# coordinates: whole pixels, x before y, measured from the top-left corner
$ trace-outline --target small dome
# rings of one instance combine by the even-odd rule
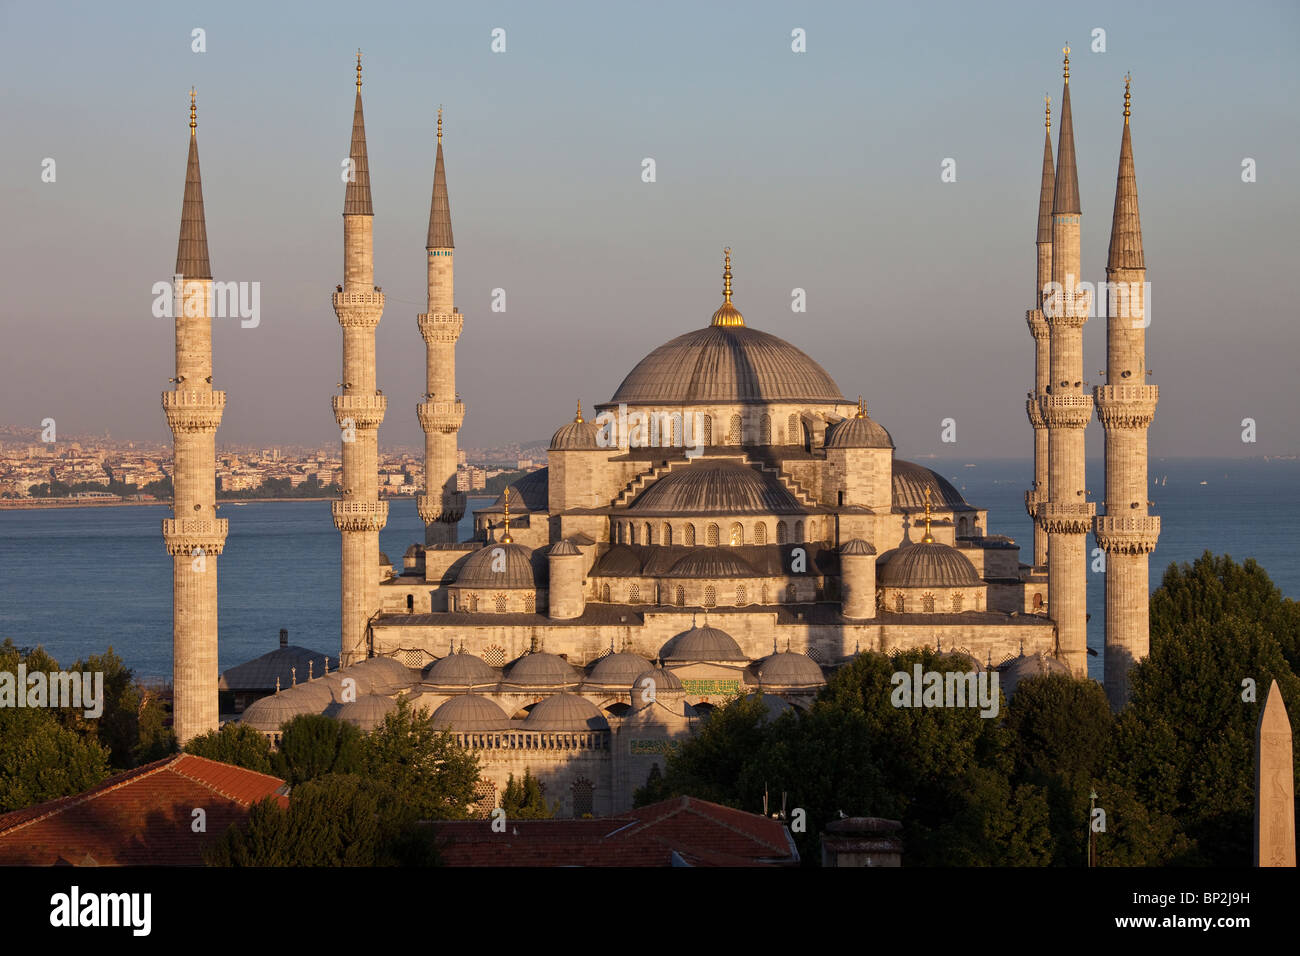
[[[494,702],[478,694],[466,694],[454,697],[439,706],[432,716],[433,723],[439,727],[449,727],[452,731],[465,732],[490,731],[506,730],[509,725],[509,719],[503,710]]]
[[[669,577],[698,578],[753,577],[757,574],[752,566],[732,551],[714,547],[696,548],[675,563],[669,573]]]
[[[766,711],[765,721],[774,720],[782,714],[793,709],[791,704],[780,697],[770,693],[750,693],[744,698],[748,701],[757,699],[761,701]]]
[[[370,679],[373,693],[390,694],[409,688],[413,682],[411,672],[395,658],[387,657],[377,657],[360,661],[351,668],[345,669],[345,676],[354,671],[360,671]]]
[[[481,658],[476,655],[462,652],[449,655],[439,660],[432,665],[425,679],[426,683],[434,686],[455,687],[468,687],[494,685],[500,681],[500,675]]]
[[[1000,689],[1009,698],[1015,691],[1019,683],[1024,679],[1052,674],[1070,674],[1069,667],[1062,661],[1041,651],[1031,655],[1022,654],[998,668]]]
[[[506,490],[510,492],[510,509],[513,514],[524,514],[530,512],[547,512],[549,500],[549,475],[548,468],[541,468],[526,474],[503,490],[492,505],[484,509],[479,509],[476,513],[498,514],[504,512]]]
[[[685,690],[681,681],[673,671],[662,668],[652,667],[641,672],[632,680],[631,687],[632,703],[635,710],[643,701],[642,695],[653,686],[652,698],[668,700],[684,697]],[[652,681],[653,685],[646,685],[646,680]]]
[[[327,706],[333,701],[333,695],[328,685],[318,679],[299,683],[284,691],[282,695],[287,696],[296,701],[303,701],[305,705],[312,709],[299,712],[322,713]]]
[[[343,680],[349,678],[354,681],[355,694],[359,696],[374,692],[374,683],[371,676],[364,670],[356,670],[354,666],[331,672],[319,681],[322,685],[329,689],[335,701],[339,701],[343,692]]]
[[[417,543],[414,543],[408,547],[404,553],[404,558],[416,558],[424,554],[425,549],[424,546]]]
[[[786,651],[774,654],[760,662],[755,668],[760,681],[760,685],[789,687],[818,686],[826,682],[820,666],[810,657],[804,654]]]
[[[590,683],[597,684],[627,686],[641,673],[651,666],[649,661],[639,655],[628,652],[610,653],[597,661],[588,679]]]
[[[571,540],[566,538],[561,540],[550,548],[549,555],[553,557],[566,556],[580,556],[582,552]]]
[[[864,406],[860,406],[859,416],[850,417],[827,428],[825,448],[891,448],[895,447],[887,430],[866,415]]]
[[[749,660],[732,637],[724,631],[706,625],[702,627],[694,627],[672,638],[661,650],[661,658],[666,661],[745,661]]]
[[[260,732],[267,733],[278,733],[282,725],[304,711],[297,709],[305,702],[300,699],[297,703],[286,693],[282,692],[258,699],[246,708],[240,718],[240,723],[245,724]]]
[[[727,515],[754,514],[801,514],[804,509],[789,490],[773,477],[745,464],[727,460],[697,462],[675,468],[649,486],[629,507],[632,512],[669,515],[713,514]]]
[[[386,553],[381,551],[379,554],[379,566],[391,566],[393,563]]]
[[[842,544],[840,548],[840,554],[848,556],[871,556],[877,553],[875,548],[863,540],[858,538],[854,538]]]
[[[550,450],[600,450],[599,436],[600,430],[594,423],[585,421],[582,416],[580,402],[575,419],[562,426],[554,433],[550,446]]]
[[[581,731],[610,730],[608,721],[596,706],[586,699],[573,694],[557,694],[542,699],[533,708],[524,722],[525,729],[543,731]]]
[[[887,561],[880,572],[879,580],[882,585],[893,587],[925,587],[938,588],[979,586],[984,583],[969,560],[956,549],[941,543],[923,541],[899,548]]]
[[[534,687],[568,686],[578,683],[579,677],[576,671],[563,659],[556,655],[542,652],[533,652],[521,657],[507,667],[505,673],[505,683]]]
[[[390,698],[374,694],[365,694],[358,697],[355,701],[342,704],[338,709],[336,715],[339,720],[352,724],[365,732],[372,731],[381,724],[386,716],[397,709],[397,703]]]
[[[462,587],[508,589],[536,589],[536,582],[532,562],[532,550],[517,543],[497,543],[487,545],[471,555],[462,567],[457,576],[455,586]]]
[[[892,480],[892,503],[895,508],[922,510],[925,506],[925,488],[930,487],[932,496],[932,506],[940,509],[973,510],[955,486],[932,470],[911,462],[895,458],[893,463]]]
[[[635,551],[624,545],[616,545],[603,555],[592,573],[598,576],[620,576],[639,575],[643,569],[641,560]]]

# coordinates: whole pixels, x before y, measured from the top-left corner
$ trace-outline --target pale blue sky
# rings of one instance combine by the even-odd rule
[[[459,388],[468,407],[462,445],[545,438],[583,402],[605,401],[640,357],[669,338],[706,324],[719,301],[721,246],[734,247],[736,302],[750,324],[788,339],[822,363],[850,398],[861,392],[904,455],[1022,456],[1032,444],[1023,406],[1034,355],[1023,312],[1031,303],[1044,92],[1059,106],[1061,44],[1070,40],[1086,278],[1104,279],[1126,70],[1133,71],[1133,135],[1152,308],[1148,361],[1162,395],[1151,438],[1152,455],[1280,454],[1300,450],[1295,360],[1300,344],[1292,287],[1300,206],[1296,59],[1300,20],[1295,4],[926,4],[537,4],[321,3],[2,4],[0,14],[4,91],[0,106],[0,267],[6,299],[0,314],[0,422],[31,425],[55,416],[61,431],[166,439],[159,395],[174,372],[171,323],[150,316],[150,286],[172,273],[184,177],[188,86],[199,87],[199,131],[212,267],[218,278],[262,283],[260,327],[217,321],[214,381],[229,394],[218,442],[336,443],[329,399],[339,378],[340,332],[328,296],[341,277],[341,160],[348,150],[354,49],[366,52],[365,103],[375,211],[376,279],[389,298],[378,332],[378,380],[391,400],[380,442],[417,444],[425,356],[414,318],[422,310],[435,107],[445,104],[447,167],[456,244],[457,302],[467,321],[457,352]],[[1104,319],[1085,326],[1086,377],[1104,366]],[[957,448],[939,442],[942,418],[957,418]],[[1258,419],[1258,445],[1241,444],[1242,417]],[[790,312],[791,288],[807,289],[808,313]],[[1242,157],[1258,161],[1258,182],[1241,183]],[[658,182],[641,183],[641,159],[656,158]],[[790,52],[792,28],[807,30],[807,53]],[[57,160],[57,183],[40,182],[42,158]],[[939,182],[944,157],[957,160],[957,183]],[[206,29],[207,53],[190,52],[192,28]],[[507,289],[507,312],[489,311],[494,287]],[[1106,29],[1106,53],[1089,52],[1093,28]],[[506,29],[506,53],[490,52],[492,28]],[[1102,430],[1092,423],[1088,450],[1101,454]]]

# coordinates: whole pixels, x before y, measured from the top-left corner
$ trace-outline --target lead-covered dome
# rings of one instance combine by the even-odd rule
[[[735,461],[715,460],[698,462],[672,469],[640,494],[629,509],[637,513],[673,515],[700,514],[783,514],[802,513],[804,509],[790,492],[771,476]]]
[[[462,652],[450,654],[434,663],[425,678],[426,683],[435,686],[459,686],[470,687],[496,684],[500,678],[499,674],[477,655]]]
[[[595,663],[588,681],[593,684],[626,686],[651,666],[648,660],[634,653],[624,651],[608,654]]]
[[[732,552],[719,548],[695,549],[676,562],[669,573],[669,577],[696,578],[705,579],[739,577],[754,577],[756,573],[752,566]]]
[[[825,445],[826,449],[841,448],[895,448],[892,438],[886,429],[867,416],[865,406],[859,398],[859,409],[856,415],[832,425],[826,432]]]
[[[787,651],[773,654],[756,665],[755,670],[759,678],[760,686],[776,686],[791,687],[814,686],[826,683],[822,669],[811,657],[801,653]]]
[[[980,586],[984,583],[971,562],[955,548],[935,541],[923,541],[899,548],[884,565],[879,574],[879,581],[883,586],[894,587],[962,588]]]
[[[579,678],[577,672],[562,658],[553,654],[542,652],[532,652],[521,657],[507,667],[505,673],[505,683],[521,686],[538,687],[566,686],[578,683]]]
[[[455,583],[458,587],[505,589],[536,589],[536,582],[531,549],[516,543],[487,544],[468,558],[458,574]]]
[[[465,732],[498,731],[508,729],[509,719],[503,710],[493,701],[476,694],[465,694],[450,699],[439,706],[432,716],[433,724],[438,727],[449,727],[452,731]]]
[[[574,420],[562,426],[554,433],[550,446],[550,450],[596,450],[600,449],[599,438],[599,430],[595,424],[585,421],[582,415],[582,408],[579,402]]]
[[[525,729],[540,731],[597,731],[610,729],[608,721],[596,706],[584,698],[571,694],[557,694],[542,699],[533,708],[524,722]]]
[[[894,458],[892,477],[893,507],[919,510],[925,508],[925,488],[930,487],[933,507],[957,510],[973,510],[955,486],[932,470],[911,462]]]
[[[665,661],[687,662],[702,661],[749,661],[747,657],[733,638],[723,630],[707,626],[701,627],[695,626],[671,639],[661,650],[661,658]]]

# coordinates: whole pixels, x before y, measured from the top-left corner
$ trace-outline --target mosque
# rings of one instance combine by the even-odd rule
[[[340,669],[311,675],[249,704],[238,718],[277,740],[282,723],[299,713],[331,713],[370,729],[405,695],[481,757],[484,807],[493,806],[508,776],[530,769],[565,815],[621,813],[650,772],[718,703],[759,692],[770,712],[808,707],[832,670],[859,652],[929,647],[1004,670],[1003,689],[1029,673],[1062,672],[1085,678],[1086,533],[1107,552],[1106,685],[1118,707],[1126,696],[1127,668],[1146,653],[1147,558],[1160,526],[1146,511],[1146,438],[1156,394],[1144,381],[1144,331],[1127,318],[1108,318],[1108,384],[1083,393],[1081,331],[1091,302],[1078,290],[1080,219],[1066,49],[1058,160],[1053,164],[1049,105],[1038,218],[1036,300],[1026,319],[1036,344],[1036,374],[1026,408],[1034,431],[1035,477],[1025,503],[1036,523],[1033,555],[1023,564],[1016,542],[991,532],[987,513],[934,471],[897,456],[893,437],[808,354],[743,317],[726,249],[720,303],[700,328],[679,335],[640,359],[590,422],[581,409],[554,432],[545,467],[522,478],[475,516],[472,540],[455,540],[467,501],[455,484],[457,435],[466,411],[455,388],[455,346],[466,319],[453,303],[454,246],[439,113],[427,250],[428,310],[415,318],[426,348],[427,391],[416,411],[426,437],[426,487],[416,502],[427,531],[394,568],[378,551],[388,505],[377,496],[377,434],[387,403],[376,383],[374,335],[385,301],[374,281],[371,199],[358,59],[349,180],[344,203],[344,279],[332,299],[342,329],[344,381],[332,405],[343,436],[343,491],[332,512],[342,540]],[[209,559],[210,591],[190,587],[189,549],[177,549],[177,702],[184,687],[213,712],[183,725],[196,733],[217,725],[215,687],[209,696],[180,681],[183,643],[215,658],[215,558]],[[1123,134],[1108,278],[1145,281],[1125,88]],[[1083,486],[1083,437],[1094,397],[1106,434],[1108,508],[1099,517]],[[181,248],[192,260],[202,209],[194,136]],[[211,469],[211,436],[184,460]],[[177,516],[183,512],[181,433],[177,433]],[[209,470],[196,483],[211,489]]]

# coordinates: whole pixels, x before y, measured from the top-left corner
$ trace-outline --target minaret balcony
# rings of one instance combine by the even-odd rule
[[[340,428],[346,428],[346,422],[350,419],[355,429],[377,429],[385,416],[387,399],[383,394],[365,395],[356,395],[346,394],[333,396],[331,402],[336,420]]]
[[[1093,520],[1095,516],[1096,504],[1092,502],[1078,503],[1070,503],[1047,501],[1040,501],[1036,517],[1040,526],[1049,534],[1087,534],[1092,530]]]
[[[1086,323],[1092,309],[1092,294],[1087,288],[1072,293],[1064,291],[1049,293],[1044,296],[1042,312],[1048,328],[1079,329]]]
[[[1094,388],[1098,418],[1106,428],[1145,428],[1151,424],[1158,399],[1158,386],[1134,384],[1130,385],[1098,386]]]
[[[1026,408],[1028,417],[1031,424],[1035,429],[1046,428],[1046,422],[1043,416],[1039,398],[1032,397],[1026,400]]]
[[[194,553],[198,550],[203,555],[221,555],[228,532],[228,519],[190,518],[174,518],[162,520],[162,530],[168,554],[172,556],[199,556]]]
[[[1108,552],[1127,554],[1148,554],[1155,548],[1161,529],[1161,518],[1154,515],[1102,515],[1094,518],[1094,532],[1098,545]]]
[[[1041,489],[1029,489],[1024,494],[1025,504],[1028,515],[1032,518],[1036,518],[1038,513],[1038,505],[1048,500],[1045,491]]]
[[[386,525],[388,514],[388,501],[375,501],[342,499],[331,502],[333,519],[337,529],[341,531],[379,531]]]
[[[446,434],[455,433],[461,428],[465,414],[464,403],[459,400],[454,401],[430,401],[417,404],[417,413],[422,428],[426,433],[439,432]]]
[[[1069,428],[1084,428],[1091,418],[1093,409],[1093,398],[1089,395],[1077,394],[1054,394],[1042,395],[1040,399],[1042,413],[1048,427]]]
[[[213,432],[219,427],[226,399],[225,391],[179,389],[162,393],[162,403],[172,434]]]
[[[447,344],[454,344],[460,336],[463,328],[464,316],[458,312],[450,313],[426,313],[417,315],[417,323],[421,334],[427,344],[431,345],[436,343]]]
[[[467,507],[467,493],[457,491],[435,495],[417,494],[417,512],[426,525],[437,522],[446,523],[458,523],[464,515]]]
[[[332,294],[332,305],[342,327],[374,327],[379,323],[384,309],[384,295],[377,291],[367,292],[345,291]]]
[[[1045,319],[1042,309],[1033,309],[1026,312],[1026,318],[1027,324],[1035,340],[1041,340],[1049,338],[1050,331]]]

